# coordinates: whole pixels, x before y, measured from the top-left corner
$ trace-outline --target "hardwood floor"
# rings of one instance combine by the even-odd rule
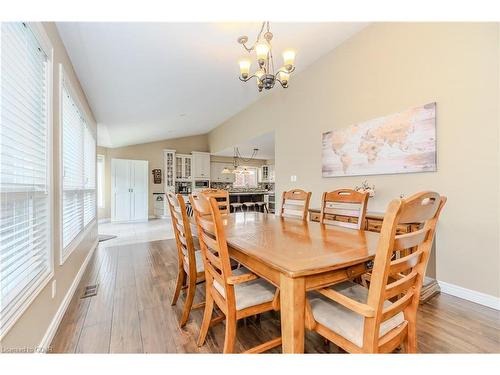
[[[199,348],[196,344],[203,311],[199,309],[192,311],[190,320],[184,328],[179,328],[178,322],[181,315],[184,298],[182,293],[176,306],[169,306],[175,283],[177,262],[174,239],[97,248],[62,321],[51,345],[52,353],[222,353],[224,338],[224,322],[211,328],[205,345]],[[419,351],[426,353],[500,353],[500,312],[445,294],[441,294],[420,307],[418,318],[418,335]],[[240,352],[275,337],[280,333],[279,313],[265,313],[260,319],[250,318],[238,325],[236,351]],[[325,345],[321,337],[312,332],[307,332],[305,350],[309,353],[332,353],[339,352],[337,347]],[[85,286],[99,283],[97,296],[80,299]],[[195,303],[202,301],[204,297],[204,283],[198,286]],[[282,352],[280,346],[270,352]]]

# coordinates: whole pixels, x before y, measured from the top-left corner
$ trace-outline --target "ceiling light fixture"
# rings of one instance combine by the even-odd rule
[[[224,167],[221,173],[224,174],[228,174],[239,173],[248,174],[250,173],[247,169],[246,167],[240,167],[239,162],[239,160],[244,161],[242,162],[247,163],[255,158],[259,150],[259,149],[255,148],[253,149],[252,154],[249,158],[244,158],[242,157],[238,147],[234,147],[233,164],[233,168],[232,170],[227,167]]]
[[[255,51],[258,66],[258,70],[250,76],[251,60],[246,58],[239,61],[240,71],[240,80],[246,82],[253,78],[257,78],[257,86],[260,93],[264,89],[268,90],[274,87],[277,80],[283,88],[287,88],[290,74],[295,70],[294,62],[295,58],[295,51],[286,49],[283,53],[283,66],[275,73],[271,42],[273,35],[270,31],[270,26],[269,21],[263,22],[259,33],[255,42],[251,47],[247,47],[248,36],[240,36],[237,41],[242,45],[249,54],[253,51]],[[265,28],[266,32],[263,34]]]

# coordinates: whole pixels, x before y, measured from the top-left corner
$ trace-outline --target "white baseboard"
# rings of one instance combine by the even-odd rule
[[[94,252],[98,245],[98,240],[96,240],[81,266],[65,296],[61,303],[44,336],[39,346],[45,350],[48,349],[56,333],[60,323],[71,301],[81,279],[92,256]]]
[[[495,309],[500,311],[500,298],[480,292],[461,287],[456,285],[438,280],[438,283],[441,289],[441,292],[455,296],[475,303]]]

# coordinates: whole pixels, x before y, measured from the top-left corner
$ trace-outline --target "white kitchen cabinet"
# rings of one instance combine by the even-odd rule
[[[149,176],[148,169],[148,161],[142,160],[112,159],[111,163],[112,177],[112,187],[111,218],[112,222],[145,221],[148,219],[148,180]]]
[[[163,193],[153,193],[154,207],[154,216],[157,218],[166,218],[170,216],[169,209],[167,206],[167,202],[166,195]]]
[[[198,152],[192,151],[192,158],[193,178],[196,180],[210,180],[210,171],[211,167],[210,162],[210,154],[205,152]]]
[[[163,150],[164,156],[164,182],[165,192],[175,192],[176,165],[176,150]]]
[[[179,180],[191,180],[192,176],[192,156],[190,155],[180,154],[176,154],[175,159],[176,160],[175,165],[176,163],[175,169],[176,179]]]
[[[235,176],[233,173],[229,174],[223,174],[222,172],[224,168],[229,168],[227,169],[233,170],[234,168],[233,164],[229,163],[217,162],[211,162],[211,181],[215,182],[219,182],[232,183],[235,181]]]

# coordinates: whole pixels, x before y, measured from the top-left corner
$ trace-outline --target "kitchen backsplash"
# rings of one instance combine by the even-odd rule
[[[274,183],[258,183],[258,186],[255,188],[247,188],[249,189],[243,188],[237,188],[237,190],[253,190],[257,189],[262,190],[274,191]],[[217,189],[233,190],[233,184],[231,183],[217,182],[211,182],[211,187]]]

